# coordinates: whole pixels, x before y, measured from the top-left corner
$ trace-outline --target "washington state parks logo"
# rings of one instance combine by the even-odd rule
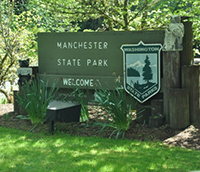
[[[121,48],[123,52],[124,64],[124,87],[126,91],[141,103],[143,103],[153,96],[159,92],[160,88],[160,52],[162,47],[161,44],[144,44],[141,40],[138,44],[122,45]]]

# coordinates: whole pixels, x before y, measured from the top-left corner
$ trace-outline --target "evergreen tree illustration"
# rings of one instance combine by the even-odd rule
[[[145,80],[148,84],[151,79],[152,81],[153,75],[152,70],[150,66],[151,62],[150,64],[149,58],[147,55],[146,58],[144,62],[145,62],[145,66],[143,68],[143,72],[142,77],[143,75],[143,80]]]

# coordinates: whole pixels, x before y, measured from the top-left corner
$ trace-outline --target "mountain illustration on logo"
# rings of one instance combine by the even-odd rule
[[[143,65],[142,62],[139,60],[138,59],[135,63],[128,65],[127,72],[127,76],[130,77],[140,77],[140,73],[139,70],[140,72],[140,68],[144,67],[144,63]]]
[[[134,63],[127,66],[129,67],[138,68],[144,67],[145,63],[144,65],[140,60],[138,60]]]

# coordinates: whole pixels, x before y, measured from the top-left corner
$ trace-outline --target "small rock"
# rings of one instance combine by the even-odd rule
[[[188,145],[188,142],[183,142],[183,145],[186,146]]]
[[[198,146],[196,146],[196,150],[200,150],[200,145]]]

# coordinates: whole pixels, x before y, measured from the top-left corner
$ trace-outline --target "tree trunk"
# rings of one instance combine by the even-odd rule
[[[4,90],[2,89],[0,89],[0,93],[1,93],[5,96],[8,103],[13,103],[13,95],[10,93],[12,92],[8,93]]]

